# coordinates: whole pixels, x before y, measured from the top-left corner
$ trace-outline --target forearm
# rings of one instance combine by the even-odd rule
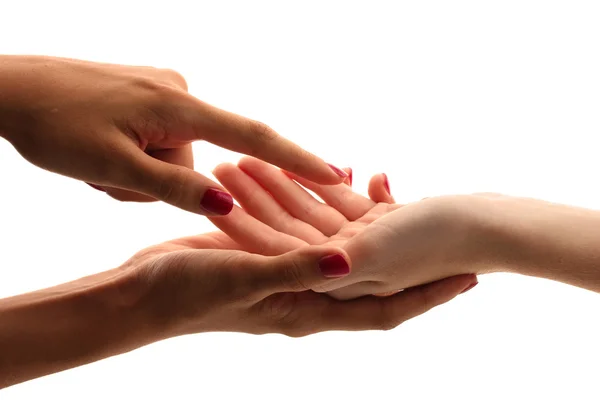
[[[152,342],[157,339],[145,310],[144,301],[131,274],[126,270],[116,269],[52,288],[10,298],[0,300],[0,388],[5,387],[31,379],[88,363],[128,351]]]
[[[39,102],[48,89],[40,89],[40,78],[48,74],[45,70],[50,63],[52,58],[39,56],[28,56],[0,55],[0,136],[12,142],[15,139],[23,134],[23,128],[36,123],[31,116],[30,112],[32,108],[43,108],[44,104]]]
[[[510,199],[491,202],[488,214],[493,223],[496,241],[502,247],[500,264],[507,266],[508,271],[555,280],[595,291],[600,293],[600,212],[586,209],[526,199]]]

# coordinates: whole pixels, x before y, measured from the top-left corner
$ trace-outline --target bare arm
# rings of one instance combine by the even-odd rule
[[[0,388],[123,353],[160,340],[181,335],[213,331],[239,332],[255,334],[280,333],[295,337],[327,330],[356,330],[389,329],[455,297],[477,280],[473,275],[464,275],[451,278],[383,299],[372,297],[349,302],[339,302],[308,289],[314,289],[351,272],[348,257],[342,250],[326,246],[309,246],[277,256],[266,257],[230,249],[232,241],[219,232],[169,242],[141,251],[121,267],[59,286],[15,297],[0,300]],[[220,246],[226,249],[197,249],[208,245]]]
[[[156,329],[148,325],[149,318],[142,300],[137,297],[131,273],[115,269],[52,288],[0,300],[0,388],[20,382],[126,352],[156,340]]]
[[[594,291],[600,292],[600,212],[593,210],[545,202],[537,200],[506,197],[488,198],[482,205],[482,215],[488,215],[486,224],[488,228],[489,240],[498,250],[496,263],[508,272],[512,272],[554,280]]]

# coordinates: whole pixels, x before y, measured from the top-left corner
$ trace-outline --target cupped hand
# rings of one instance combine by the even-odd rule
[[[346,174],[280,136],[266,125],[216,108],[197,99],[188,93],[185,79],[175,71],[155,68],[104,64],[68,59],[31,56],[0,56],[0,135],[8,139],[27,160],[42,168],[84,181],[118,199],[129,201],[150,201],[158,199],[192,212],[207,215],[224,215],[230,211],[233,203],[231,197],[215,182],[193,170],[192,141],[204,140],[231,150],[252,155],[316,182],[335,185],[347,178]]]
[[[268,254],[280,254],[309,244],[341,247],[347,250],[353,262],[353,272],[348,276],[328,283],[318,289],[338,298],[348,299],[368,294],[388,293],[462,273],[445,267],[441,259],[436,271],[430,271],[422,266],[429,266],[429,256],[436,253],[427,246],[445,239],[444,231],[433,237],[439,225],[429,222],[427,212],[423,222],[432,226],[430,239],[421,227],[412,237],[412,228],[418,228],[409,217],[411,212],[403,213],[404,207],[392,203],[388,181],[384,174],[374,175],[369,184],[370,200],[356,193],[347,185],[327,186],[318,185],[295,176],[295,181],[287,174],[257,159],[244,157],[237,166],[230,164],[221,164],[213,172],[217,178],[234,196],[242,208],[235,207],[231,214],[224,218],[212,219],[213,223],[238,241],[243,241],[249,245],[249,251]],[[406,237],[397,237],[395,228],[385,224],[390,215],[401,215],[399,229]],[[306,191],[298,182],[322,198],[324,202],[319,201]],[[402,256],[408,254],[414,255],[410,262],[402,262]],[[403,241],[411,246],[418,244],[419,248],[407,248]],[[418,258],[423,255],[423,262]]]
[[[357,330],[390,329],[401,323],[453,298],[476,280],[474,275],[463,275],[405,291],[397,295],[384,298],[366,297],[350,301],[339,301],[318,291],[330,282],[350,273],[350,259],[344,250],[328,246],[303,246],[293,251],[277,256],[266,256],[247,252],[251,245],[237,242],[220,231],[207,234],[175,240],[143,250],[127,262],[123,268],[133,272],[144,289],[142,295],[152,312],[154,324],[163,327],[160,338],[209,331],[227,331],[257,334],[279,333],[295,337],[330,330]]]

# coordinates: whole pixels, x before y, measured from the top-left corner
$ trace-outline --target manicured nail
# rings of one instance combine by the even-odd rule
[[[233,199],[231,195],[227,193],[217,189],[210,188],[206,190],[206,191],[201,201],[201,206],[207,211],[213,214],[222,215],[226,215],[230,213],[233,208]]]
[[[473,283],[466,287],[460,294],[461,294],[465,293],[475,287],[478,283],[477,281]]]
[[[383,172],[384,182],[384,187],[386,191],[387,191],[390,196],[391,194],[391,192],[388,178],[386,174],[384,173]]]
[[[348,176],[348,174],[342,170],[330,164],[328,164],[331,169],[339,176],[345,178],[349,177]]]
[[[106,192],[104,189],[99,186],[89,183],[87,183],[89,186],[99,191]]]
[[[350,269],[349,265],[346,260],[342,255],[338,254],[335,254],[323,257],[319,262],[319,267],[323,275],[328,278],[335,278],[344,276],[350,274]]]
[[[353,173],[352,168],[348,167],[343,170],[346,172],[347,172],[348,176],[346,179],[347,183],[351,188],[352,186]]]

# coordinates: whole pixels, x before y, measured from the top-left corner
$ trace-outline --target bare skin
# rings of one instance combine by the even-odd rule
[[[233,203],[230,196],[215,182],[193,170],[192,142],[202,140],[235,151],[252,155],[321,184],[339,184],[347,178],[347,174],[284,138],[262,123],[219,109],[199,100],[188,93],[186,80],[175,71],[155,68],[106,64],[61,58],[32,56],[0,56],[0,135],[9,141],[28,161],[44,169],[87,182],[117,199],[125,201],[148,201],[161,200],[188,211],[204,215],[223,215],[229,212]]]
[[[306,244],[337,246],[347,251],[353,262],[353,273],[319,288],[337,299],[350,299],[370,294],[388,293],[460,274],[481,274],[493,272],[511,272],[551,279],[600,292],[600,212],[555,204],[538,200],[490,194],[462,195],[435,197],[402,206],[388,203],[378,197],[373,201],[352,192],[348,185],[320,186],[289,173],[283,172],[256,159],[243,158],[238,165],[222,164],[215,171],[216,177],[234,196],[245,210],[235,210],[236,218],[212,219],[225,233],[240,225],[250,226],[248,230],[239,230],[258,247],[286,243],[289,249]],[[299,183],[320,196],[324,202],[314,199]]]

